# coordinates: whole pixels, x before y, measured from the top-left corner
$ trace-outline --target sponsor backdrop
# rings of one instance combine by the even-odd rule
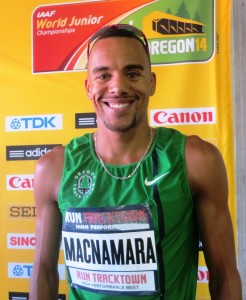
[[[162,0],[158,1],[138,0],[134,1],[120,0],[62,2],[54,0],[43,0],[21,1],[1,1],[0,22],[1,33],[0,50],[1,89],[0,112],[1,117],[0,146],[1,166],[4,171],[0,173],[1,246],[0,299],[28,299],[29,280],[34,259],[36,211],[33,196],[34,169],[38,158],[58,145],[67,143],[72,137],[96,130],[96,122],[91,103],[87,98],[84,89],[86,58],[86,42],[92,33],[103,25],[118,22],[133,24],[145,32],[149,43],[153,69],[157,73],[158,85],[156,93],[150,100],[149,111],[149,121],[152,126],[171,126],[187,134],[196,134],[215,145],[221,150],[227,166],[230,189],[229,203],[235,228],[236,226],[234,183],[234,168],[230,63],[230,0],[224,0]],[[208,299],[208,272],[203,258],[202,245],[200,246],[197,299]],[[62,248],[59,263],[60,283],[60,299],[66,299],[66,287],[63,255]]]

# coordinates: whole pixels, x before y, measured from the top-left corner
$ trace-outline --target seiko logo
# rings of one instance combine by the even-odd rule
[[[174,109],[152,110],[150,112],[150,120],[152,126],[182,125],[186,125],[209,124],[216,124],[216,111],[215,107],[206,107],[204,108],[190,108]]]
[[[47,153],[57,146],[59,146],[62,144],[52,144],[48,145],[32,145],[26,146],[28,145],[18,146],[7,146],[6,149],[6,158],[8,161],[11,160],[38,160],[39,158]]]
[[[17,205],[15,206],[10,206],[9,205],[7,214],[9,219],[19,219],[17,218],[26,219],[32,219],[36,218],[37,214],[36,207],[34,206],[23,206]]]
[[[97,126],[96,118],[96,114],[94,113],[77,113],[75,116],[75,127],[76,129],[81,128],[96,128]]]
[[[7,236],[7,246],[8,248],[19,249],[34,249],[36,244],[36,239],[35,234],[24,234],[12,233],[8,233]]]
[[[32,190],[34,185],[34,175],[7,175],[6,178],[6,189],[9,190]]]
[[[62,129],[62,116],[61,114],[58,114],[54,115],[49,115],[27,116],[20,116],[6,117],[6,130],[7,132],[12,131],[21,131],[52,130],[57,130]]]

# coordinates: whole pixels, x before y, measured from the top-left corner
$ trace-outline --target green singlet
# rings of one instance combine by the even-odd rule
[[[95,153],[91,134],[86,134],[81,137],[73,139],[65,148],[65,158],[63,175],[59,197],[59,207],[63,217],[62,239],[68,279],[70,287],[69,300],[81,299],[92,300],[120,299],[125,300],[141,299],[146,300],[195,300],[197,277],[198,253],[198,234],[192,197],[188,182],[184,153],[185,145],[185,136],[173,129],[165,128],[157,128],[155,137],[150,150],[142,162],[138,170],[129,180],[118,180],[110,176],[103,168]],[[116,176],[122,177],[132,173],[137,164],[133,164],[116,166],[107,164],[107,168]]]

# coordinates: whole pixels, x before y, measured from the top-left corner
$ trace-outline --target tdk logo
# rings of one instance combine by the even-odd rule
[[[30,279],[31,274],[33,267],[33,265],[29,263],[21,263],[9,262],[8,265],[8,278],[25,279]],[[61,280],[65,280],[65,265],[63,264],[58,264],[58,267],[59,277]]]
[[[6,130],[7,132],[14,131],[21,131],[52,130],[58,130],[62,129],[62,115],[60,114],[57,114],[53,115],[46,115],[24,116],[20,116],[6,117]]]

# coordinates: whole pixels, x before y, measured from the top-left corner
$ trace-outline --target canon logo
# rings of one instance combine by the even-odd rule
[[[23,249],[34,249],[36,244],[36,238],[34,234],[26,234],[8,233],[7,238],[7,244],[8,248]]]
[[[7,175],[6,178],[6,189],[9,190],[32,190],[34,186],[34,175]]]
[[[187,125],[216,124],[216,112],[215,107],[207,107],[205,108],[192,108],[174,109],[152,110],[150,112],[150,122],[152,126],[164,126],[183,125]]]
[[[200,283],[208,283],[209,281],[209,272],[206,266],[202,267],[204,266],[199,266],[198,269],[197,277],[198,275],[197,281]]]

